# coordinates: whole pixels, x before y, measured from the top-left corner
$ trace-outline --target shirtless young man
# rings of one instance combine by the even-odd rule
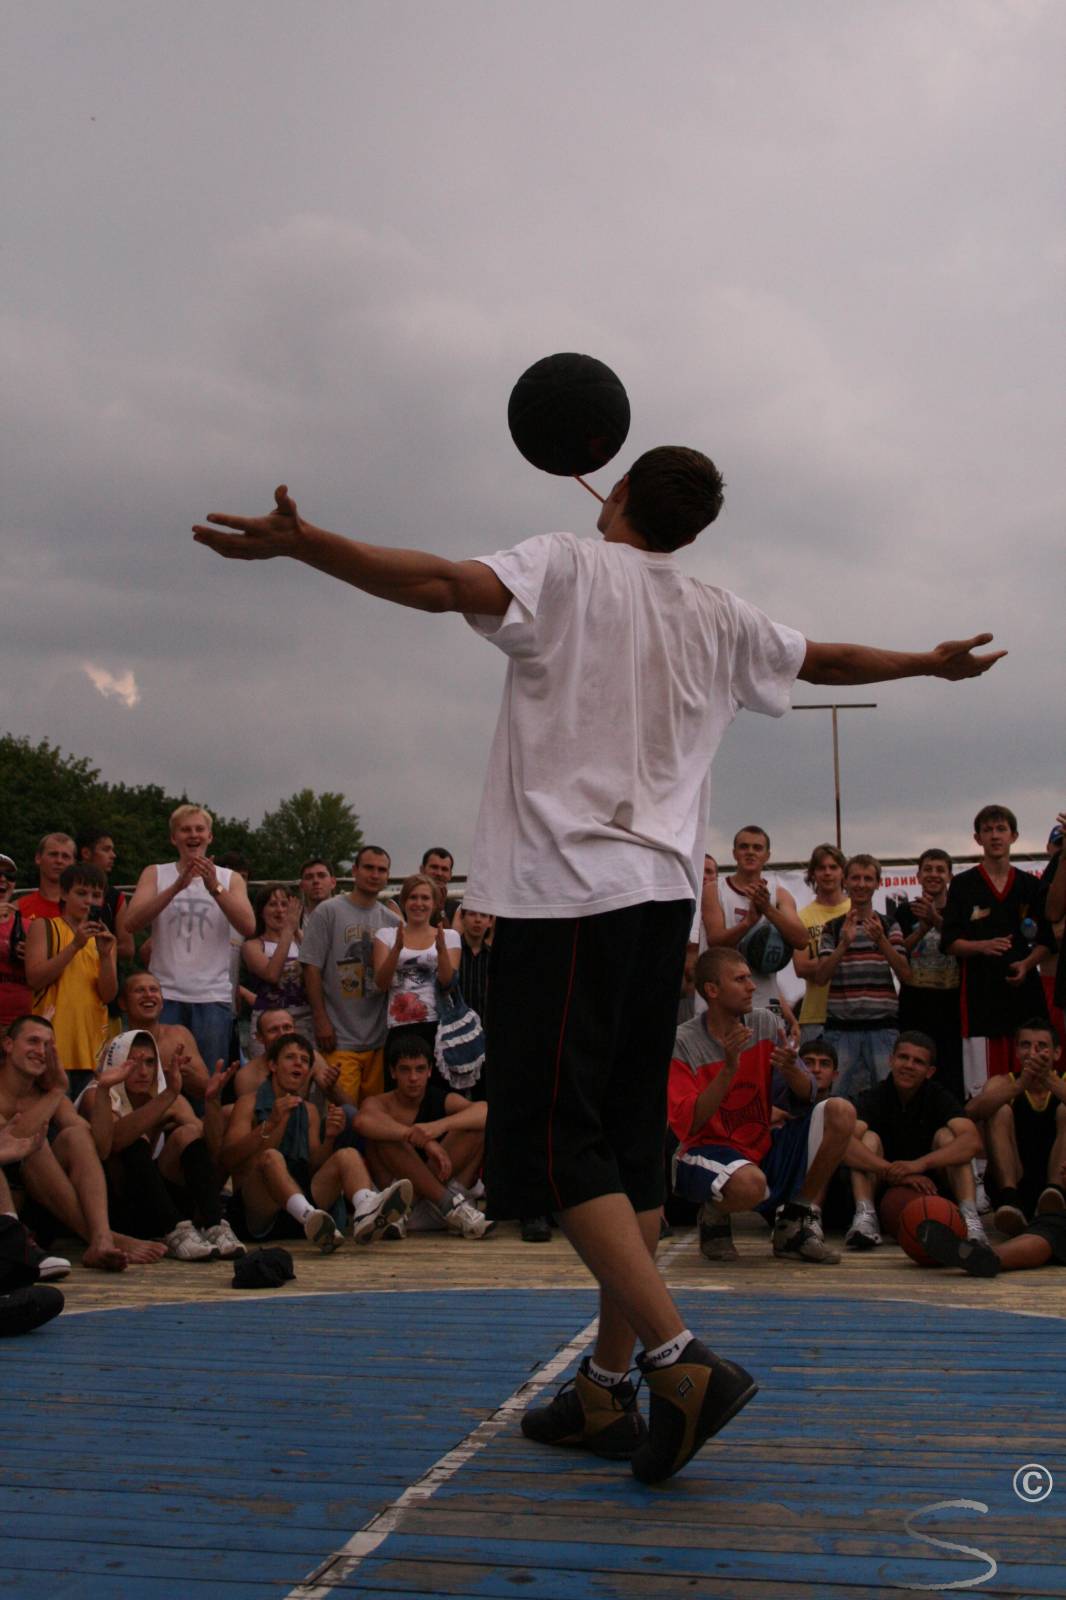
[[[602,1290],[597,1339],[576,1383],[557,1396],[538,1435],[595,1449],[602,1430],[625,1412],[634,1475],[658,1482],[674,1473],[757,1392],[751,1374],[710,1350],[688,1330],[653,1260],[659,1238],[667,1082],[686,947],[699,890],[695,853],[708,811],[710,766],[721,738],[740,708],[783,716],[796,678],[835,687],[926,675],[952,680],[979,676],[1003,653],[974,654],[988,633],[914,653],[808,640],[732,594],[686,575],[673,557],[719,514],[724,481],[700,451],[668,445],[644,453],[614,486],[597,516],[598,541],[563,532],[537,536],[508,551],[464,561],[348,540],[303,520],[284,485],[266,516],[209,515],[194,539],[228,560],[292,559],[393,603],[431,612],[457,612],[508,656],[508,676],[475,838],[465,900],[469,908],[497,914],[487,1052],[492,1068],[487,1167],[490,1202],[500,1217],[553,1211]],[[646,1428],[626,1376],[637,1337],[650,1401]]]
[[[27,1193],[54,1214],[64,1227],[87,1242],[82,1265],[119,1272],[131,1263],[150,1264],[166,1254],[164,1245],[114,1233],[109,1220],[105,1177],[88,1124],[78,1114],[67,1096],[67,1079],[57,1059],[51,1025],[44,1019],[29,1015],[12,1023],[0,1046],[0,1124],[16,1137],[35,1138],[54,1127],[55,1139],[42,1138],[32,1153],[22,1158],[21,1171]]]
[[[160,1020],[164,1003],[162,991],[157,979],[149,973],[137,971],[128,975],[119,991],[119,1002],[126,1017],[128,1029],[150,1034],[157,1047],[162,1065],[166,1072],[177,1061],[181,1071],[183,1093],[199,1101],[203,1098],[210,1076],[190,1029],[179,1023],[165,1023]]]

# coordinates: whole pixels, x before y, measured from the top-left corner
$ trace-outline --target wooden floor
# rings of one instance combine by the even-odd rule
[[[163,1264],[113,1277],[77,1270],[65,1284],[67,1313],[39,1333],[0,1344],[0,1596],[65,1600],[262,1600],[269,1596],[528,1596],[532,1600],[675,1600],[675,1596],[855,1600],[973,1588],[984,1595],[1059,1596],[1066,1594],[1066,1328],[1066,1274],[1055,1268],[983,1282],[912,1266],[893,1245],[830,1268],[774,1262],[765,1232],[744,1232],[736,1266],[710,1267],[685,1231],[665,1247],[665,1269],[691,1326],[756,1372],[761,1394],[671,1485],[647,1490],[621,1465],[524,1442],[516,1418],[538,1387],[548,1396],[573,1369],[596,1305],[587,1276],[561,1241],[531,1247],[507,1227],[483,1242],[431,1236],[323,1257],[296,1245],[297,1280],[273,1293],[234,1292],[228,1266]],[[1048,1499],[1029,1505],[1011,1487],[1017,1470],[1038,1463],[1056,1480]]]

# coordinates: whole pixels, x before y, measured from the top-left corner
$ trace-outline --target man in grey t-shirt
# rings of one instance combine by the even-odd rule
[[[391,862],[386,850],[368,845],[359,849],[353,868],[353,890],[320,903],[306,921],[300,954],[305,986],[314,1021],[315,1041],[330,1063],[340,1069],[336,1087],[342,1101],[355,1105],[384,1089],[383,1049],[387,1025],[387,996],[374,985],[372,955],[374,935],[380,928],[395,927],[401,919],[381,904],[378,897],[387,885]]]

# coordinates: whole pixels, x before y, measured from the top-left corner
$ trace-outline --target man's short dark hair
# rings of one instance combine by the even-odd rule
[[[372,854],[383,856],[391,867],[391,857],[389,852],[382,847],[376,846],[372,844],[363,844],[358,850],[354,858],[353,865],[353,869],[359,865],[365,855]]]
[[[723,503],[724,482],[713,462],[701,452],[681,446],[661,446],[645,452],[629,468],[625,509],[625,519],[653,550],[670,552],[688,543],[717,517]]]
[[[1000,804],[993,803],[980,808],[974,819],[974,835],[978,834],[982,825],[988,822],[1003,821],[1008,823],[1013,833],[1018,834],[1018,823],[1015,814],[1007,807]]]
[[[817,869],[826,857],[830,857],[840,867],[842,874],[846,866],[846,859],[843,852],[836,846],[827,842],[815,846],[811,853],[807,867],[804,874],[804,880],[812,889],[815,885],[815,874]]]
[[[107,879],[102,869],[91,863],[83,862],[75,862],[66,868],[60,876],[59,883],[61,894],[65,896],[73,886],[78,885],[103,890],[107,889]]]
[[[390,1072],[401,1059],[422,1059],[432,1068],[432,1057],[430,1047],[423,1035],[411,1031],[390,1036],[386,1046],[385,1062]]]
[[[751,833],[761,835],[766,843],[767,850],[769,851],[771,847],[770,837],[766,829],[759,825],[745,825],[738,829],[733,838],[733,847],[735,848],[737,840],[742,833]]]
[[[893,1048],[893,1055],[900,1044],[908,1044],[913,1047],[925,1050],[929,1056],[929,1065],[935,1066],[937,1058],[936,1044],[931,1036],[919,1030],[905,1030],[898,1035]]]
[[[435,856],[447,858],[454,867],[454,856],[452,852],[445,847],[430,847],[423,854],[420,865],[423,869],[431,857]]]
[[[919,870],[926,860],[938,860],[946,864],[950,874],[953,870],[953,862],[951,856],[943,849],[939,847],[929,847],[920,854],[917,864]]]
[[[51,1020],[38,1014],[26,1013],[13,1019],[7,1027],[4,1037],[13,1041],[17,1039],[21,1033],[28,1026],[35,1024],[43,1025],[54,1032],[54,1026]]]
[[[76,858],[80,860],[84,851],[92,852],[98,843],[105,838],[113,841],[113,834],[110,828],[102,826],[94,826],[82,830],[76,835],[75,843]]]
[[[716,946],[704,951],[697,960],[693,975],[696,992],[702,996],[707,983],[720,983],[721,974],[724,968],[747,964],[745,956],[737,949],[725,946]]]
[[[303,862],[300,867],[298,875],[302,878],[305,871],[314,866],[320,865],[325,867],[332,877],[334,875],[333,868],[329,862],[321,857],[313,857]],[[358,855],[355,860],[358,861]]]
[[[1047,1018],[1034,1016],[1018,1025],[1013,1032],[1012,1040],[1016,1041],[1022,1032],[1037,1032],[1048,1036],[1054,1045],[1058,1046],[1058,1036],[1054,1024]]]
[[[296,1043],[306,1053],[309,1063],[313,1065],[314,1061],[314,1047],[307,1037],[297,1032],[289,1032],[279,1036],[269,1044],[265,1053],[267,1062],[274,1065],[284,1047]]]
[[[805,1059],[810,1055],[818,1054],[827,1057],[832,1063],[834,1069],[838,1069],[838,1057],[836,1048],[832,1042],[820,1035],[802,1044],[797,1052],[800,1059]]]

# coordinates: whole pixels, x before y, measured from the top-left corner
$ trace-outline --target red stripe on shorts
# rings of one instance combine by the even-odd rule
[[[569,975],[557,1042],[554,1079],[547,1131],[547,1173],[552,1192],[561,1209],[561,1198],[554,1183],[553,1170],[553,1126],[560,1081],[563,1046],[575,975],[578,934],[580,927],[580,919],[575,919]]]

